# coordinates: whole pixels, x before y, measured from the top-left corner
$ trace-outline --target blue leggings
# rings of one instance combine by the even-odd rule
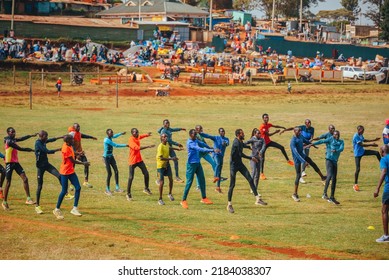
[[[57,203],[56,208],[60,209],[60,207],[64,198],[68,191],[68,181],[72,182],[71,183],[75,188],[74,208],[78,206],[78,202],[80,197],[81,187],[77,176],[76,173],[73,173],[69,175],[62,175],[61,173],[60,181],[61,179],[62,190],[58,198],[58,202]]]
[[[200,163],[187,163],[186,168],[186,184],[182,200],[186,200],[194,178],[194,175],[196,175],[199,181],[199,187],[201,192],[201,196],[202,198],[206,198],[206,184],[203,169]]]

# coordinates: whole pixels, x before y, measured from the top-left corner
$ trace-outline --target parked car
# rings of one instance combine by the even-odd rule
[[[367,73],[365,74],[364,70],[363,69],[359,67],[349,66],[342,66],[339,68],[342,72],[343,70],[343,77],[346,78],[350,78],[355,80],[367,78],[365,79],[367,80],[371,79],[371,75]]]
[[[367,71],[366,73],[371,75],[371,77],[374,81],[377,77],[377,75],[384,73],[385,69],[387,72],[388,68],[389,67],[381,67],[379,70],[375,71]]]

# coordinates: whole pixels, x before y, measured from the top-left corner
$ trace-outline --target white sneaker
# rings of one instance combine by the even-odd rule
[[[299,180],[300,183],[305,184],[307,182],[301,177]]]
[[[77,208],[73,207],[73,209],[69,212],[72,214],[76,216],[82,216],[82,215],[78,210]]]
[[[389,242],[389,236],[384,235],[382,236],[378,239],[376,239],[376,242],[380,243],[385,242]]]
[[[174,196],[173,198],[172,194],[169,194],[167,195],[170,201],[174,201]]]
[[[35,209],[36,213],[39,214],[43,214],[43,210],[42,210],[41,206],[36,206]]]
[[[93,185],[88,182],[84,182],[83,185],[84,187],[93,188]]]
[[[106,190],[105,193],[107,196],[112,196],[112,192],[110,190]]]
[[[55,209],[54,208],[53,213],[56,217],[58,219],[64,219],[64,217],[60,209]]]
[[[301,177],[303,177],[307,176],[306,172],[304,171],[302,171]]]
[[[159,199],[158,202],[159,205],[165,205],[164,201],[161,199]]]

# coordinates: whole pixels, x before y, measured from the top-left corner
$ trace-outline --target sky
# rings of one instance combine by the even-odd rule
[[[318,12],[321,10],[335,10],[341,8],[343,8],[342,7],[340,3],[342,1],[338,0],[327,0],[324,2],[319,2],[317,6],[310,9],[312,13],[316,14]],[[372,24],[372,22],[363,16],[362,16],[360,20],[358,20],[358,24]],[[362,9],[362,13],[366,12],[366,8],[367,4],[362,6],[361,2],[363,1],[359,1]],[[254,13],[256,16],[257,14],[261,17],[261,13]]]

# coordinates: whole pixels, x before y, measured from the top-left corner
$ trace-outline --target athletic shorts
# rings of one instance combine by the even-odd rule
[[[21,165],[17,162],[18,163],[7,163],[6,166],[6,178],[8,181],[11,180],[13,171],[15,170],[15,171],[18,175],[22,175],[20,174],[25,173]]]
[[[157,172],[159,175],[159,180],[164,180],[164,176],[168,176],[168,177],[172,176],[172,171],[170,165],[168,164],[169,165],[165,168],[159,168],[158,167]]]
[[[384,192],[382,196],[382,204],[387,205],[389,205],[389,192]]]

